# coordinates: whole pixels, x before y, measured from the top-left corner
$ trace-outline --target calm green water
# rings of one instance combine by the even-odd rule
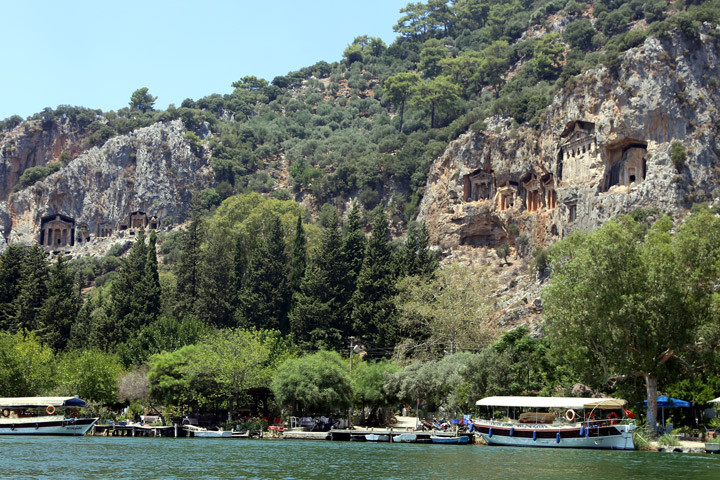
[[[642,452],[620,452],[467,446],[357,443],[352,442],[272,441],[225,439],[187,439],[79,437],[0,437],[0,478],[26,479],[37,478],[68,479],[208,479],[213,478],[296,479],[460,479],[486,478],[499,479],[662,479],[667,478],[720,479],[720,456]]]

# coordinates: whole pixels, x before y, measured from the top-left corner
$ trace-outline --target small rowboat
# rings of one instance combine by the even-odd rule
[[[465,444],[469,443],[469,436],[438,436],[434,435],[430,437],[433,443],[442,444]]]
[[[392,438],[392,441],[398,443],[413,443],[417,442],[417,436],[416,434],[406,433],[402,433],[404,434],[397,435]]]

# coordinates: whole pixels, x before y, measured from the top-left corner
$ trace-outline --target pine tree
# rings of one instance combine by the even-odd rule
[[[199,201],[194,201],[191,211],[191,221],[181,238],[181,254],[175,270],[177,285],[177,298],[176,313],[180,317],[195,313],[195,304],[198,298],[199,268],[203,238],[203,222],[200,213]]]
[[[265,238],[260,239],[251,255],[240,300],[244,320],[247,326],[253,326],[257,328],[278,329],[284,334],[289,332],[288,310],[289,302],[289,295],[287,270],[288,264],[282,227],[279,217],[274,215],[270,220]]]
[[[34,330],[40,327],[37,322],[39,313],[47,296],[47,286],[49,275],[46,252],[39,244],[27,248],[25,259],[20,271],[21,274],[18,293],[13,302],[14,308],[14,329],[23,329]]]
[[[337,213],[329,219],[322,236],[320,245],[316,253],[314,262],[308,267],[300,285],[300,290],[294,295],[295,307],[290,316],[291,328],[301,346],[316,349],[338,349],[344,347],[344,335],[349,332],[346,311],[343,307],[346,296],[344,289],[347,269],[342,249],[342,241]]]
[[[392,264],[392,252],[390,243],[387,217],[381,206],[374,211],[373,229],[366,248],[366,252],[360,272],[357,279],[356,289],[351,299],[353,328],[357,334],[366,338],[370,347],[381,349],[388,349],[394,346],[397,336],[397,322],[393,300],[395,293],[395,276]]]
[[[68,260],[60,253],[51,269],[48,284],[47,295],[38,315],[38,323],[42,331],[42,339],[57,352],[65,349],[70,337],[71,328],[76,319],[82,303],[77,286],[73,280],[72,275],[68,267]]]

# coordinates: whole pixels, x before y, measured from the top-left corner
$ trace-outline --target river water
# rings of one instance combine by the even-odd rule
[[[23,437],[1,436],[0,441],[0,478],[25,479],[217,479],[222,478],[255,479],[463,479],[487,478],[498,479],[663,479],[667,478],[720,479],[720,455],[551,449],[444,445],[398,444],[316,441],[173,438],[92,437]]]

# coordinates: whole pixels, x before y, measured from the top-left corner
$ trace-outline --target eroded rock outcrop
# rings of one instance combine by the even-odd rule
[[[544,246],[576,229],[593,229],[611,218],[638,208],[656,208],[675,215],[692,203],[709,199],[717,191],[720,170],[718,125],[720,62],[716,32],[706,25],[698,40],[688,40],[676,35],[668,39],[650,38],[641,46],[626,52],[617,73],[603,66],[579,76],[574,86],[559,93],[545,112],[539,130],[513,126],[508,119],[492,118],[483,132],[466,134],[453,142],[431,168],[418,219],[427,222],[433,243],[449,250],[463,245],[491,247],[506,242],[513,244],[520,233],[530,246]],[[687,155],[685,166],[672,163],[670,153],[672,142],[681,142]]]
[[[33,120],[24,122],[19,126],[7,132],[0,132],[0,200],[6,199],[24,171],[29,168],[39,166],[44,166],[51,162],[59,159],[63,153],[67,154],[68,159],[75,157],[85,149],[84,144],[89,132],[84,132],[67,119],[58,122],[54,121],[44,122],[40,120]]]
[[[158,123],[122,136],[114,137],[99,148],[92,148],[41,182],[11,195],[7,203],[6,212],[0,216],[4,220],[5,236],[8,243],[31,243],[57,244],[64,248],[77,247],[93,239],[107,236],[128,228],[158,226],[162,220],[180,222],[186,218],[191,204],[192,192],[210,186],[214,178],[209,163],[209,153],[202,147],[193,149],[184,136],[185,131],[180,120],[167,123]]]

